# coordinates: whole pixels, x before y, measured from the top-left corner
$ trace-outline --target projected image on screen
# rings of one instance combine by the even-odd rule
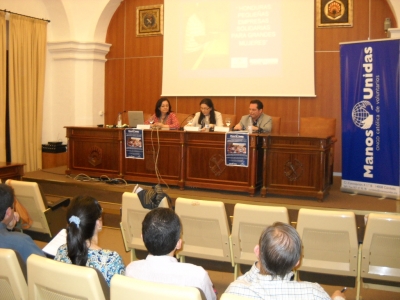
[[[259,77],[277,73],[281,70],[279,64],[281,51],[280,32],[280,20],[271,21],[279,16],[280,5],[256,4],[241,5],[238,1],[206,1],[200,2],[182,1],[181,23],[186,25],[181,27],[180,35],[183,47],[181,47],[180,76],[215,76],[244,77],[255,74]],[[227,8],[231,10],[227,13]]]
[[[314,96],[313,29],[313,1],[301,0],[196,0],[164,0],[165,11],[163,73],[163,96],[204,95],[285,96]]]
[[[186,25],[181,27],[180,36],[183,47],[179,47],[182,60],[180,65],[182,70],[196,70],[203,69],[226,68],[229,66],[228,56],[229,54],[229,20],[226,19],[226,14],[221,14],[210,2],[194,3],[190,1],[184,1],[182,4],[182,14],[180,14],[181,22]],[[217,8],[223,8],[219,4]]]

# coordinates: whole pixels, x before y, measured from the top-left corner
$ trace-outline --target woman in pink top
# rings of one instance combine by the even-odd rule
[[[166,98],[160,98],[157,102],[155,108],[155,114],[153,114],[150,118],[150,119],[145,121],[145,124],[152,124],[152,127],[164,128],[175,129],[179,129],[180,125],[178,120],[175,114],[171,110],[171,106],[169,100]]]

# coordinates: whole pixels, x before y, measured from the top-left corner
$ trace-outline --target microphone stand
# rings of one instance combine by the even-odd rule
[[[193,114],[189,114],[180,124],[180,130],[183,130],[183,126],[182,126],[185,121],[190,117],[195,115],[195,113],[191,113]]]

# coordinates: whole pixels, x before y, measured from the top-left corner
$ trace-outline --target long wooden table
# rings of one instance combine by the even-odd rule
[[[328,194],[331,183],[330,181],[332,169],[330,167],[331,152],[333,144],[332,138],[328,137],[307,137],[296,135],[289,136],[271,135],[264,139],[263,147],[264,149],[264,167],[263,186],[261,190],[261,195],[274,194],[315,197],[320,201]]]
[[[68,142],[68,163],[66,173],[73,174],[82,173],[89,176],[99,177],[103,175],[113,178],[122,178],[128,181],[151,183],[165,183],[178,186],[182,189],[189,187],[245,192],[253,195],[261,187],[261,195],[265,196],[270,193],[291,195],[310,196],[322,200],[329,190],[329,153],[331,145],[329,137],[276,136],[261,134],[251,134],[249,141],[249,167],[225,166],[225,133],[214,133],[171,131],[160,131],[144,130],[143,134],[144,146],[144,159],[125,158],[124,135],[124,130],[116,128],[80,127],[66,127]]]
[[[20,180],[24,174],[24,163],[18,163],[4,162],[0,162],[0,178],[2,182],[4,182],[9,179]]]
[[[244,192],[248,192],[250,195],[254,195],[256,189],[260,187],[262,182],[262,139],[257,135],[250,135],[249,140],[249,167],[225,166],[225,133],[186,132],[185,147],[184,165],[185,169],[184,176],[184,180],[185,186],[223,190]]]

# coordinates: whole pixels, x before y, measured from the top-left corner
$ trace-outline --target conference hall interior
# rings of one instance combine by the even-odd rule
[[[397,18],[400,13],[400,0],[265,0],[243,1],[221,0],[0,0],[1,73],[0,80],[0,181],[21,181],[29,183],[29,195],[20,199],[35,220],[31,228],[24,230],[40,248],[45,247],[67,224],[65,217],[67,207],[60,202],[84,194],[97,198],[103,209],[103,229],[99,234],[99,247],[119,252],[126,266],[134,259],[145,259],[147,252],[140,237],[140,220],[129,220],[134,215],[143,218],[147,210],[126,205],[137,187],[149,190],[158,185],[171,198],[170,207],[176,208],[181,199],[192,201],[192,207],[211,204],[206,214],[195,221],[202,225],[192,230],[206,243],[190,246],[192,239],[185,239],[185,217],[180,214],[183,224],[183,255],[186,262],[201,266],[207,271],[220,299],[229,284],[249,270],[255,257],[252,250],[262,229],[276,221],[283,220],[298,229],[303,241],[303,265],[297,270],[300,280],[318,282],[329,295],[347,286],[346,299],[398,299],[400,290],[398,251],[400,247],[400,206],[397,198],[343,189],[343,157],[353,149],[343,147],[343,79],[341,49],[343,45],[400,40]],[[246,166],[229,166],[226,162],[228,136],[236,124],[249,113],[249,102],[258,98],[263,104],[263,112],[272,117],[272,133],[243,133],[246,139]],[[143,112],[144,122],[154,113],[156,102],[162,97],[167,97],[179,122],[179,130],[151,130],[144,127],[140,141],[143,151],[141,159],[129,158],[126,136],[130,124],[129,111]],[[221,113],[224,125],[211,132],[201,132],[187,128],[187,123],[200,109],[200,100],[211,98],[215,109]],[[384,233],[378,233],[382,245],[366,245],[375,237],[366,226],[386,217],[392,221]],[[8,23],[12,14],[32,20],[33,27],[16,29]],[[207,31],[207,38],[198,54],[188,53],[197,46],[192,37],[200,30]],[[331,4],[342,9],[345,17],[336,19],[326,8]],[[317,228],[307,228],[306,213],[316,217]],[[253,218],[241,221],[239,217],[241,208],[248,209]],[[381,251],[374,259],[366,260],[366,252]],[[22,283],[27,297],[29,273]],[[191,248],[200,248],[199,253],[185,251],[185,243]],[[205,231],[207,222],[216,226],[209,232]],[[213,239],[221,239],[221,248],[215,247]],[[119,115],[125,127],[117,128]],[[306,257],[307,246],[316,248],[308,251],[310,258]],[[343,239],[336,244],[333,236]],[[384,276],[380,272],[385,268],[389,270]],[[40,202],[28,205],[22,201]],[[22,55],[24,48],[31,54]],[[259,218],[268,220],[257,224]],[[4,277],[0,270],[0,284]]]

